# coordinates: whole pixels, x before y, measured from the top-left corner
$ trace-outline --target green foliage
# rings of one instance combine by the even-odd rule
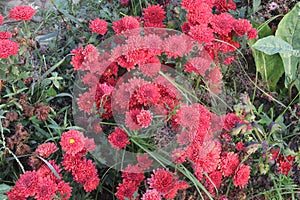
[[[252,47],[256,49],[265,53],[269,55],[273,55],[274,54],[279,53],[283,63],[285,74],[285,87],[291,87],[296,80],[297,84],[296,85],[299,91],[300,87],[298,74],[300,51],[300,22],[299,18],[300,8],[300,2],[293,8],[293,10],[286,15],[285,15],[279,24],[275,36],[271,36],[258,40]]]
[[[256,28],[257,26],[258,30],[258,35],[260,39],[258,41],[254,39],[248,42],[252,48],[252,50],[255,62],[256,69],[260,74],[262,78],[262,80],[266,82],[267,84],[267,88],[275,92],[277,84],[281,76],[283,75],[284,71],[283,64],[279,54],[269,55],[267,53],[256,50],[255,48],[256,43],[271,35],[272,34],[271,30],[268,25],[260,25],[259,27],[257,23],[253,23]],[[254,42],[255,44],[253,47]]]

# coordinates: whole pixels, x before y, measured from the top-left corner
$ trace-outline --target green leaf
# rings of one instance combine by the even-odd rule
[[[252,47],[269,55],[273,55],[277,53],[281,53],[287,57],[290,56],[292,56],[294,52],[293,48],[291,45],[280,38],[279,38],[272,35],[258,40]]]
[[[290,44],[294,50],[299,50],[300,48],[300,2],[296,4],[296,5],[289,13],[285,15],[278,25],[278,28],[275,35]],[[286,79],[285,80],[285,85],[287,86],[291,84],[297,77],[297,73],[299,61],[299,60],[300,59],[295,56],[286,57],[284,54],[280,54],[282,58],[284,64],[285,74]]]
[[[4,194],[9,191],[12,187],[8,185],[4,184],[0,184],[0,199],[3,200],[7,199],[7,196],[5,195]]]
[[[253,48],[252,45],[258,40],[252,39],[254,40],[248,41],[253,53],[254,58],[256,67],[256,69],[260,74],[264,82],[265,81],[267,85],[267,86],[271,91],[275,91],[277,83],[282,75],[284,74],[284,69],[282,60],[279,54],[269,55],[266,54]],[[269,26],[266,23],[266,25],[259,29],[258,34],[259,38],[264,38],[273,34]],[[257,28],[260,25],[252,21],[253,26]]]
[[[47,91],[47,96],[49,97],[54,96],[58,95],[57,94],[54,88],[51,86]]]

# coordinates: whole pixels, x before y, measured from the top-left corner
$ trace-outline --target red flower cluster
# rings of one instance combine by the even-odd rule
[[[97,170],[92,161],[82,157],[88,152],[86,151],[91,151],[95,149],[95,145],[93,139],[85,138],[82,133],[78,131],[74,130],[67,131],[69,132],[64,132],[61,138],[60,145],[61,143],[62,148],[66,153],[62,164],[66,170],[72,173],[74,180],[82,184],[83,184],[85,191],[89,192],[95,189],[98,185],[100,180],[98,177]]]
[[[66,200],[70,198],[72,192],[72,188],[65,182],[59,178],[55,176],[48,166],[44,164],[36,171],[28,171],[21,175],[15,185],[7,194],[9,200],[24,200],[30,197],[34,197],[39,200],[43,200],[55,198],[62,197],[63,200]],[[58,175],[60,178],[61,176],[60,172],[61,170],[55,163],[55,161],[50,160],[49,162]]]
[[[30,6],[17,6],[13,8],[12,8],[9,13],[9,18],[14,19],[17,21],[22,20],[31,20],[31,19],[35,13],[35,10]]]
[[[277,163],[279,172],[287,176],[291,170],[293,165],[294,159],[295,161],[295,156],[290,156],[292,155],[285,156],[281,154],[280,155],[280,150],[279,148],[277,149],[271,149],[271,160],[275,161]]]
[[[113,26],[112,27],[114,31],[116,34],[120,34],[126,32],[126,31],[136,29],[140,27],[140,25],[139,21],[135,18],[131,16],[126,16],[120,20],[113,22]]]
[[[108,137],[108,139],[111,145],[116,148],[119,149],[125,148],[127,144],[131,144],[130,143],[128,139],[128,137],[125,131],[120,128],[116,127],[114,131],[114,132],[111,133]]]
[[[167,199],[172,199],[176,197],[178,190],[183,190],[188,188],[189,187],[187,183],[184,181],[179,181],[175,175],[167,170],[163,169],[156,169],[148,180],[150,187],[157,191],[160,195]]]
[[[107,25],[108,25],[106,21],[105,21],[101,19],[97,18],[95,19],[90,21],[90,23],[89,27],[91,30],[91,32],[97,33],[101,35],[104,35],[107,31]]]
[[[143,15],[145,23],[144,22],[144,27],[156,27],[161,28],[165,27],[163,23],[163,21],[165,18],[165,12],[161,6],[160,5],[156,5],[150,6],[152,5],[148,4],[148,8],[144,8],[143,11]]]
[[[250,175],[250,166],[247,166],[243,164],[241,165],[240,165],[233,179],[233,182],[235,186],[239,186],[243,188],[247,183],[249,179]]]

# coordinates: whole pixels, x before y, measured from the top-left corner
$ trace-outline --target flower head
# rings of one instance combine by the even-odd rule
[[[49,157],[50,155],[58,150],[58,148],[55,143],[51,142],[47,142],[49,143],[44,143],[38,146],[38,147],[35,151],[37,154],[45,158]]]
[[[150,188],[156,189],[158,192],[162,193],[166,193],[168,192],[174,187],[176,179],[175,178],[173,174],[167,170],[163,169],[158,169],[154,171],[154,172],[148,180],[148,182],[150,186]]]
[[[116,148],[119,149],[125,148],[127,144],[131,144],[130,143],[128,139],[128,137],[126,133],[126,132],[123,131],[123,129],[116,127],[114,131],[114,132],[111,133],[108,137],[108,139],[111,145]]]
[[[107,22],[101,19],[97,18],[95,19],[90,21],[90,23],[89,27],[91,30],[91,32],[97,33],[101,35],[104,35],[107,31]]]
[[[143,15],[145,22],[145,27],[164,27],[163,23],[162,23],[165,18],[165,12],[161,6],[160,5],[156,5],[150,6],[152,5],[148,4],[148,8],[144,8],[143,11]]]
[[[30,6],[17,6],[13,8],[12,8],[9,13],[9,18],[14,19],[17,21],[22,20],[31,20],[31,19],[35,13],[35,10]]]
[[[119,185],[117,188],[116,197],[120,200],[125,200],[125,198],[130,199],[132,199],[133,194],[138,190],[138,189],[135,182],[131,181],[127,181],[129,182],[124,182],[120,184]]]
[[[18,50],[18,44],[12,41],[7,39],[2,39],[4,40],[0,40],[0,59],[3,58],[7,58],[11,56],[12,55],[13,55],[17,54]]]
[[[228,152],[230,153],[223,153],[225,154],[221,156],[220,163],[220,167],[221,171],[224,176],[230,176],[234,173],[237,168],[239,164],[240,163],[239,158],[237,154],[233,152]]]
[[[158,190],[153,189],[155,190],[147,190],[143,195],[141,199],[142,200],[160,200],[162,199],[160,195],[157,191]]]
[[[3,32],[0,32],[0,40],[7,39],[11,38],[12,36],[11,32],[7,31]]]
[[[240,186],[242,188],[246,185],[249,179],[250,175],[250,166],[249,166],[242,164],[238,169],[233,179],[233,182],[235,186]]]
[[[61,138],[60,145],[62,146],[62,150],[63,150],[68,154],[74,155],[83,150],[85,146],[84,139],[84,137],[82,133],[76,130],[70,130],[68,131],[63,133]]]
[[[125,17],[120,20],[113,22],[113,26],[112,27],[116,34],[119,34],[127,31],[130,30],[136,29],[140,27],[139,21],[133,17],[132,16],[128,16],[126,17]]]

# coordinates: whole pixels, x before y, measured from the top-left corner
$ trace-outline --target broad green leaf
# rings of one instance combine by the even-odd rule
[[[255,61],[256,69],[260,74],[264,82],[266,82],[268,88],[273,91],[276,90],[276,85],[280,78],[284,73],[284,69],[283,65],[282,60],[279,54],[269,55],[266,54],[253,48],[252,46],[257,40],[254,39],[249,41],[249,44],[251,47]],[[260,29],[258,33],[259,38],[263,38],[272,35],[272,32],[269,26],[267,24],[261,28]],[[259,25],[259,24],[252,22],[253,26],[258,29]]]
[[[287,57],[290,56],[292,56],[294,52],[293,48],[291,45],[280,38],[279,38],[272,35],[258,40],[252,47],[269,55],[273,55],[277,53],[281,53]]]
[[[289,13],[285,15],[278,25],[278,28],[275,35],[283,40],[287,42],[292,46],[294,50],[299,50],[300,48],[300,2],[296,4],[296,5]],[[299,61],[299,57],[293,56],[285,56],[285,55],[281,53],[280,55],[281,55],[284,65],[285,72],[286,74],[285,85],[287,86],[291,84],[297,77],[297,73]]]

